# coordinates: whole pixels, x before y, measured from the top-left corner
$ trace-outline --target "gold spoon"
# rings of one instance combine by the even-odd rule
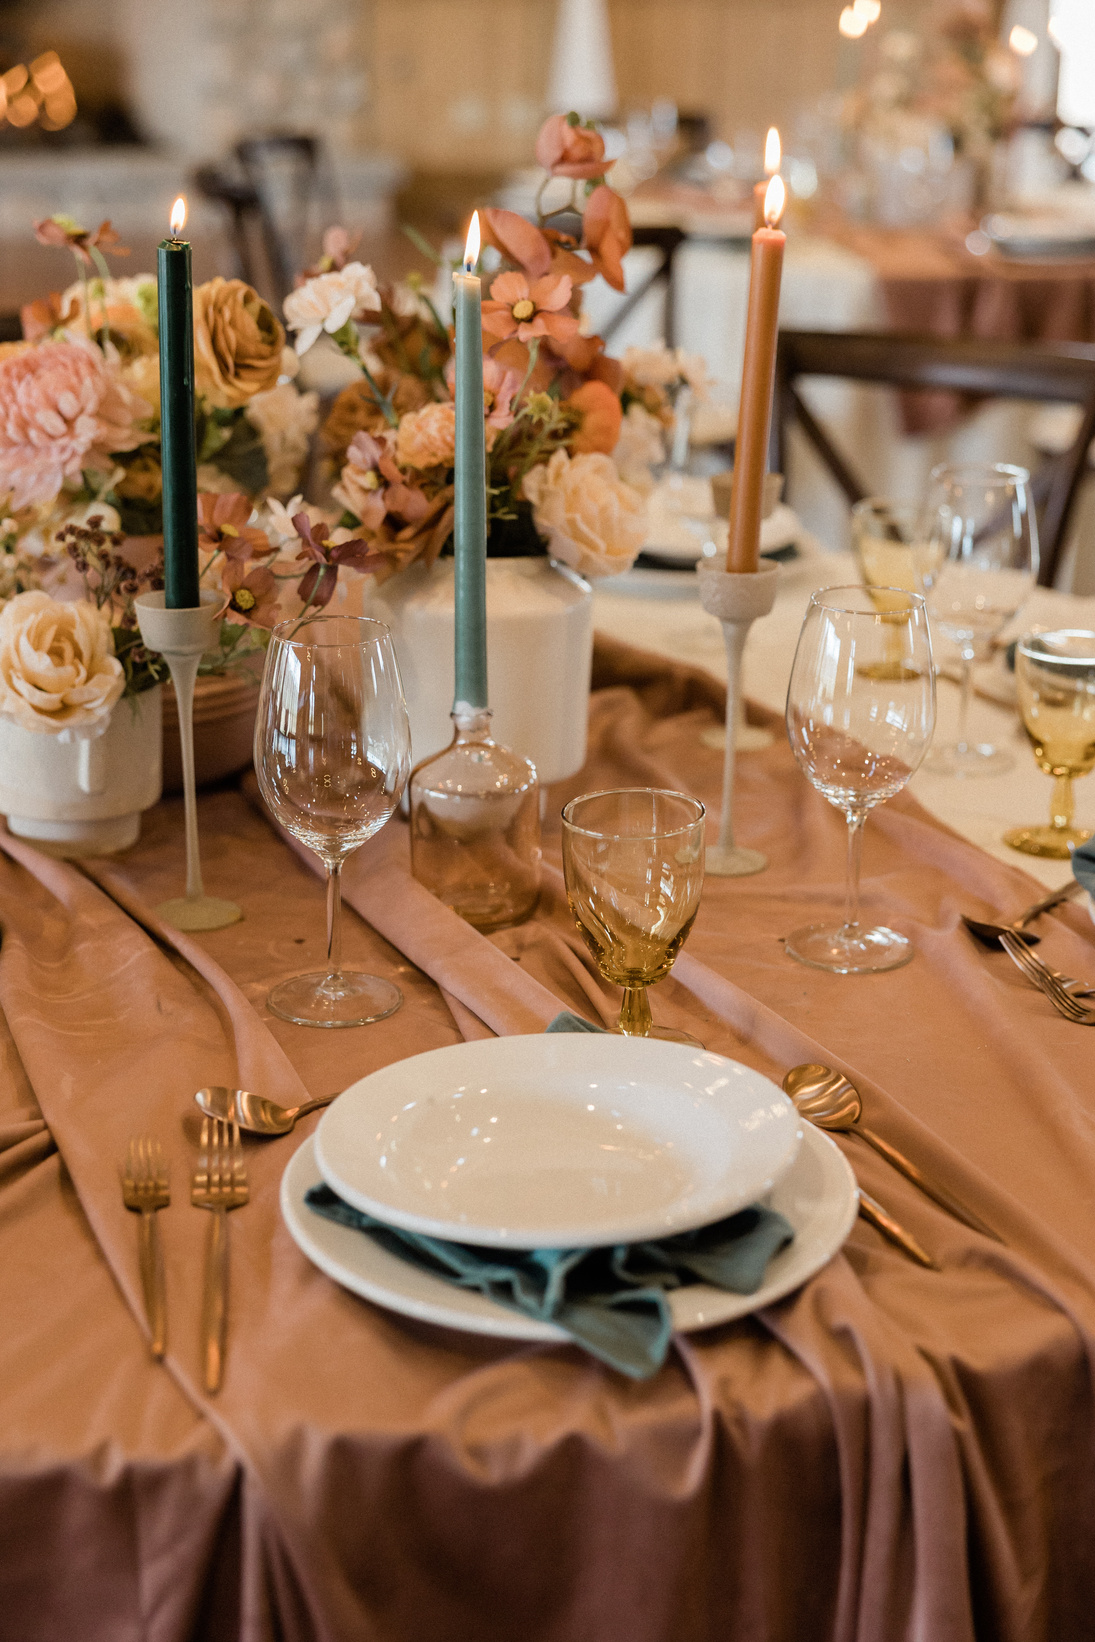
[[[862,1104],[858,1091],[843,1074],[819,1063],[806,1063],[790,1069],[783,1080],[783,1087],[800,1113],[821,1128],[837,1132],[854,1133],[866,1142],[939,1205],[972,1229],[998,1242],[1003,1239],[946,1189],[930,1182],[919,1169],[886,1141],[860,1122]]]
[[[328,1104],[336,1098],[334,1093],[308,1101],[294,1107],[283,1107],[265,1098],[243,1090],[235,1090],[220,1086],[210,1086],[197,1091],[194,1098],[200,1109],[210,1116],[235,1121],[241,1129],[260,1135],[277,1136],[289,1133],[298,1119],[304,1114]]]

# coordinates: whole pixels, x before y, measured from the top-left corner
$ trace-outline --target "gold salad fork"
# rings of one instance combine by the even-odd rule
[[[209,1394],[219,1390],[223,1376],[226,1336],[228,1284],[228,1249],[227,1212],[248,1203],[249,1192],[238,1125],[207,1117],[202,1120],[200,1155],[192,1180],[191,1205],[212,1211],[207,1233],[202,1306],[202,1348],[204,1385]]]
[[[1043,992],[1057,1011],[1065,1018],[1077,1024],[1095,1025],[1095,1009],[1070,990],[1070,979],[1053,971],[1014,934],[1008,932],[1000,936],[1000,943],[1024,975]]]
[[[139,1265],[146,1312],[151,1334],[151,1353],[156,1360],[162,1359],[166,1345],[166,1304],[162,1250],[156,1213],[170,1204],[168,1171],[159,1143],[145,1135],[130,1140],[122,1176],[123,1201],[127,1209],[140,1214],[139,1233]]]

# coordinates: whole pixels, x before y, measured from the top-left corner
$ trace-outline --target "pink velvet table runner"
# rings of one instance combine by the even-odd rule
[[[655,1016],[776,1077],[795,1062],[821,1058],[856,1077],[871,1124],[965,1198],[1007,1241],[1000,1248],[952,1221],[857,1140],[841,1142],[859,1177],[933,1253],[943,1270],[920,1271],[860,1223],[840,1256],[797,1294],[750,1319],[683,1340],[654,1382],[634,1386],[570,1347],[516,1346],[410,1323],[340,1291],[301,1257],[281,1223],[276,1196],[283,1167],[316,1118],[282,1141],[247,1143],[252,1202],[233,1216],[229,1365],[219,1398],[200,1392],[198,1328],[204,1219],[187,1201],[195,1156],[192,1091],[205,1082],[241,1084],[286,1101],[338,1087],[393,1059],[484,1032],[538,1032],[561,1006],[609,1023],[617,999],[595,974],[566,912],[552,818],[543,901],[535,921],[485,939],[409,879],[405,826],[396,821],[347,868],[346,959],[396,980],[407,1002],[388,1022],[328,1035],[278,1022],[262,1008],[270,984],[321,959],[323,913],[318,875],[273,832],[246,791],[208,794],[201,804],[208,887],[243,904],[244,923],[195,940],[162,930],[149,908],[180,885],[182,816],[174,803],[152,813],[133,852],[77,870],[0,835],[0,1228],[0,1308],[10,1323],[0,1351],[0,1612],[19,1638],[223,1637],[442,1642],[712,1642],[716,1639],[1045,1639],[1095,1635],[1095,1420],[1091,1369],[1095,1328],[1095,1038],[1056,1017],[1004,956],[977,949],[958,925],[958,910],[1013,911],[1035,896],[1030,880],[950,834],[904,798],[872,817],[865,846],[864,906],[912,935],[917,958],[893,975],[847,979],[804,969],[785,957],[779,937],[841,903],[845,828],[777,746],[739,760],[741,837],[770,854],[770,871],[749,881],[708,880],[698,921],[672,976],[653,993]],[[551,817],[572,792],[615,784],[675,785],[715,803],[722,761],[699,740],[722,706],[714,681],[619,648],[601,647],[587,769],[552,797]],[[134,1133],[155,1133],[171,1159],[173,1206],[163,1214],[171,1337],[165,1366],[147,1359],[133,1219],[121,1205],[117,1167]],[[1095,976],[1095,933],[1078,907],[1045,921],[1045,956],[1065,971]]]

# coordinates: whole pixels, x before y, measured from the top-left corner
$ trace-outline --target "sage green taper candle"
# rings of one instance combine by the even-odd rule
[[[480,240],[478,216],[475,212],[469,232],[462,273],[454,274],[455,348],[455,688],[454,711],[461,704],[477,708],[487,708],[486,581],[487,501],[481,310],[481,282],[472,271],[478,258]]]
[[[157,261],[161,419],[161,446],[164,547],[165,603],[167,608],[194,608],[200,605],[199,582],[191,245],[178,237],[185,220],[185,201],[178,199],[171,214],[172,237],[159,243]]]

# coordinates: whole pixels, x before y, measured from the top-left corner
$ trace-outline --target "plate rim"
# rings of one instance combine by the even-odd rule
[[[317,1164],[327,1185],[352,1206],[413,1234],[498,1248],[606,1246],[683,1232],[735,1212],[764,1195],[787,1172],[801,1148],[803,1121],[782,1088],[754,1068],[717,1052],[659,1040],[643,1040],[659,1057],[701,1054],[762,1082],[766,1101],[776,1098],[792,1122],[783,1154],[761,1181],[713,1203],[714,1188],[708,1192],[705,1206],[668,1224],[653,1225],[634,1219],[600,1231],[571,1226],[541,1234],[528,1229],[512,1231],[432,1217],[392,1205],[349,1183],[322,1143],[324,1132],[333,1130],[336,1107],[372,1079],[398,1072],[429,1057],[494,1054],[494,1045],[544,1041],[544,1033],[530,1033],[446,1045],[392,1062],[353,1081],[325,1110],[315,1131]],[[552,1045],[561,1053],[588,1054],[591,1047],[588,1034],[557,1034]],[[622,1046],[636,1042],[604,1033],[598,1046],[626,1056],[636,1051]]]
[[[278,1189],[282,1219],[294,1244],[305,1258],[333,1282],[386,1311],[435,1326],[482,1336],[528,1342],[570,1342],[572,1337],[556,1325],[522,1316],[474,1290],[463,1290],[414,1267],[416,1277],[437,1288],[438,1300],[422,1300],[349,1268],[308,1237],[301,1212],[304,1186],[298,1190],[298,1176],[315,1175],[309,1185],[322,1181],[315,1155],[313,1132],[300,1143],[284,1169]],[[697,1283],[668,1294],[675,1332],[696,1333],[741,1319],[782,1300],[812,1279],[842,1249],[858,1214],[859,1192],[852,1168],[831,1136],[805,1121],[803,1144],[783,1181],[788,1181],[809,1153],[818,1159],[841,1200],[819,1214],[833,1222],[826,1237],[812,1249],[799,1241],[810,1222],[795,1227],[796,1238],[788,1248],[774,1256],[768,1268],[771,1275],[753,1295],[742,1295]],[[354,1230],[321,1220],[322,1226],[346,1238],[361,1239]],[[374,1246],[379,1265],[399,1259]]]

